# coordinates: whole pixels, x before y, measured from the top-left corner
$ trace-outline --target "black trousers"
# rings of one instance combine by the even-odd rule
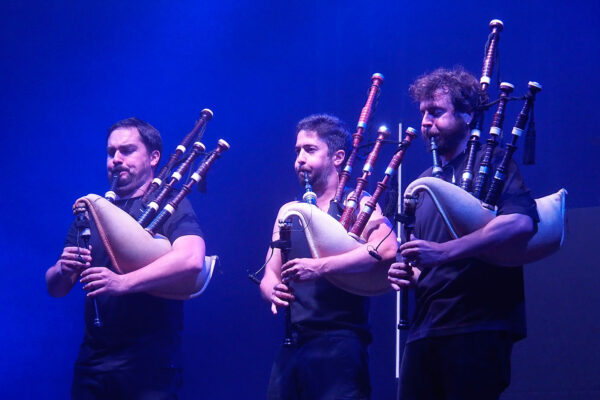
[[[407,344],[403,356],[400,375],[400,400],[497,400],[510,382],[510,359],[513,341],[507,332],[497,331],[488,331],[421,339]]]
[[[298,344],[288,347],[282,346],[274,362],[270,379],[267,399],[272,400],[332,400],[349,399],[364,400],[369,399],[371,390],[369,377],[367,345],[358,335],[351,331],[338,331],[329,333],[325,333],[309,339],[299,338]]]
[[[150,368],[146,366],[141,368],[131,369],[119,369],[103,372],[75,368],[73,381],[71,389],[71,399],[77,400],[176,400],[178,390],[181,385],[181,369],[175,368]]]

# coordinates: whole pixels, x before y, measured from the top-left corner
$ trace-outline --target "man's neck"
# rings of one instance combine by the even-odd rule
[[[140,197],[144,195],[147,189],[151,182],[151,179],[144,184],[131,192],[125,193],[121,193],[117,191],[116,192],[118,199],[120,200],[138,197]]]
[[[455,159],[458,155],[465,151],[466,147],[467,147],[467,143],[470,137],[469,135],[465,135],[465,136],[461,142],[451,151],[449,151],[443,154],[439,154],[442,161],[442,165],[446,165],[447,164],[451,161]]]
[[[317,205],[321,210],[328,211],[330,202],[334,199],[337,190],[339,179],[339,175],[336,170],[335,172],[329,175],[326,182],[323,186],[313,187],[314,192],[317,196]]]

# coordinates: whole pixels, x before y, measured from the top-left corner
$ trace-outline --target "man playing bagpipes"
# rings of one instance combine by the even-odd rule
[[[295,202],[284,205],[280,210],[273,234],[272,252],[267,255],[266,270],[260,285],[262,297],[271,304],[272,313],[276,314],[278,308],[284,308],[289,317],[285,341],[273,364],[268,393],[268,399],[368,399],[370,394],[367,348],[371,338],[368,322],[369,297],[354,294],[361,288],[344,290],[340,287],[345,278],[360,275],[365,283],[370,277],[383,276],[385,283],[385,274],[395,255],[397,247],[395,234],[389,235],[391,228],[378,206],[367,225],[361,241],[352,240],[338,221],[342,211],[333,200],[338,186],[340,172],[350,147],[350,136],[340,120],[328,115],[312,115],[299,122],[297,130],[295,170],[300,182],[307,190],[305,197],[310,204]],[[341,230],[340,239],[348,239],[353,245],[353,249],[342,253],[321,247],[328,239],[334,247],[340,242],[332,237]],[[378,259],[369,254],[369,249],[379,254]],[[321,231],[326,231],[322,237],[318,236]]]
[[[148,293],[167,293],[176,292],[199,274],[203,266],[205,246],[197,219],[188,201],[184,200],[159,232],[171,242],[171,250],[148,264],[127,273],[117,273],[99,236],[96,224],[91,220],[90,248],[83,245],[75,223],[70,227],[63,252],[56,264],[47,270],[46,277],[48,292],[54,297],[66,296],[79,279],[87,293],[85,305],[85,333],[74,369],[72,392],[73,399],[174,399],[181,382],[181,339],[183,319],[183,301],[153,296]],[[136,218],[143,212],[141,198],[151,181],[161,156],[162,147],[160,133],[149,124],[136,118],[128,118],[117,123],[108,130],[107,143],[107,170],[109,179],[114,181],[114,205]],[[134,247],[135,242],[124,245]]]
[[[529,239],[535,234],[539,220],[535,202],[524,184],[516,164],[511,160],[506,166],[504,184],[496,205],[496,216],[481,228],[456,238],[452,235],[429,196],[420,195],[415,213],[414,234],[398,249],[404,261],[393,264],[389,271],[389,280],[395,289],[413,286],[415,290],[416,309],[412,319],[402,362],[400,378],[400,399],[497,399],[510,382],[510,359],[513,343],[526,335],[523,274],[522,264],[505,261],[524,251]],[[425,171],[421,177],[437,176],[445,181],[458,185],[466,163],[470,124],[477,107],[486,101],[477,78],[459,68],[453,70],[439,69],[418,79],[410,88],[411,95],[419,104],[422,117],[421,132],[430,150],[439,155],[432,168]],[[495,169],[506,152],[498,147],[491,160],[491,168]],[[453,185],[454,190],[462,192],[467,200],[474,200],[481,210],[481,204],[470,194]],[[448,196],[453,207],[460,209],[463,198]],[[483,155],[483,147],[475,156],[477,166]],[[463,204],[465,216],[469,220],[467,205]]]

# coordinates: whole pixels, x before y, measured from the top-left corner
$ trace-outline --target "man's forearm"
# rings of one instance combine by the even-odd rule
[[[368,243],[343,254],[321,258],[322,265],[322,272],[324,276],[331,274],[348,274],[362,272],[366,272],[380,268],[388,268],[394,260],[395,253],[395,249],[388,249],[388,246],[379,249],[378,253],[382,258],[381,262],[368,253],[376,246]]]
[[[141,292],[176,293],[191,293],[195,291],[195,285],[197,277],[203,267],[203,262],[192,262],[188,259],[180,257],[174,254],[169,253],[148,265],[135,271],[126,274],[128,285],[128,292],[132,293]]]
[[[279,249],[274,249],[272,254],[268,255],[265,267],[265,271],[263,277],[261,281],[260,286],[261,295],[266,302],[271,302],[271,298],[274,286],[281,282],[281,254]]]
[[[189,236],[187,240],[183,237],[176,240],[171,251],[146,266],[131,272],[124,275],[127,282],[128,292],[132,293],[137,292],[146,292],[155,291],[168,293],[193,291],[195,283],[195,279],[202,269],[204,265],[204,243],[200,237],[199,241]]]
[[[397,243],[396,236],[391,227],[378,210],[377,213],[367,227],[368,242],[361,245],[357,248],[343,254],[324,258],[323,260],[323,275],[332,274],[366,272],[380,268],[388,268],[395,259],[397,248]],[[381,261],[372,256],[369,251],[374,252],[377,247],[376,253],[381,257]]]
[[[512,254],[518,254],[523,251],[528,241],[534,233],[534,224],[532,220],[529,216],[518,214],[511,214],[496,217],[485,226],[478,230],[462,237],[442,244],[447,252],[447,262],[470,257],[477,257],[489,262],[504,264],[501,260],[506,260]]]
[[[273,289],[277,284],[282,282],[276,278],[273,274],[268,274],[265,271],[265,275],[261,281],[260,286],[261,296],[265,301],[270,302]]]
[[[45,276],[46,278],[47,290],[51,297],[62,297],[68,294],[71,290],[75,284],[77,280],[77,276],[73,275],[65,275],[61,274],[60,266],[56,264],[47,270]]]

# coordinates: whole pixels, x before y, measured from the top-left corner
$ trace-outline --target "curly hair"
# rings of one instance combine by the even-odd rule
[[[428,74],[425,74],[418,78],[409,88],[409,92],[413,99],[418,102],[434,99],[436,92],[440,91],[449,95],[452,103],[457,112],[470,113],[474,111],[481,105],[487,103],[487,96],[481,88],[477,79],[463,68],[459,66],[451,70],[440,68]]]

